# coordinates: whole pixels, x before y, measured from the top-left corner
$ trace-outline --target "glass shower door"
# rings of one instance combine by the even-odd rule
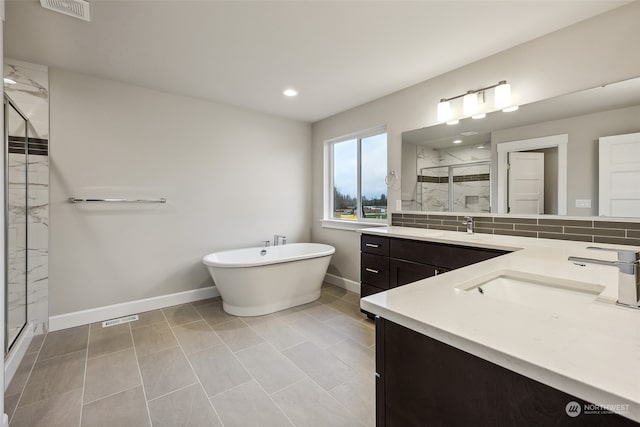
[[[448,166],[439,166],[437,167],[430,167],[422,168],[418,176],[417,191],[416,198],[419,210],[426,211],[446,212],[450,210],[449,177],[450,171]]]
[[[5,311],[6,323],[5,354],[8,353],[16,339],[27,322],[27,221],[28,205],[27,182],[28,154],[28,121],[9,99],[5,98],[5,219],[6,247],[5,299],[6,303]]]

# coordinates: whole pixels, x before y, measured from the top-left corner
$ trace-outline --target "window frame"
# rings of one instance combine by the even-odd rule
[[[361,168],[362,156],[362,139],[382,134],[386,134],[387,153],[387,163],[385,167],[388,173],[388,135],[386,127],[383,125],[329,139],[324,141],[324,178],[323,183],[324,189],[323,218],[322,222],[324,227],[349,229],[352,228],[359,228],[363,226],[375,226],[386,225],[389,220],[389,196],[387,190],[387,219],[380,219],[364,218],[362,215],[362,172]],[[333,218],[334,206],[334,154],[333,145],[355,139],[357,143],[357,154],[356,177],[357,181],[356,202],[356,219],[347,219]]]

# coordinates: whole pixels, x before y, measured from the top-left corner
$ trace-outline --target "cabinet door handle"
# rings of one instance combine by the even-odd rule
[[[379,248],[380,246],[378,244],[366,243],[365,246],[368,247],[375,248]]]
[[[365,268],[365,271],[377,274],[379,273],[379,270],[377,270],[369,268]]]

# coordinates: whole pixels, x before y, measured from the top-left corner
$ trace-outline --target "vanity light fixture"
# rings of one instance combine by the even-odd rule
[[[475,90],[470,90],[463,94],[448,98],[442,98],[438,104],[437,114],[438,122],[445,122],[448,124],[457,124],[459,120],[454,118],[451,105],[451,101],[462,98],[462,108],[464,117],[471,117],[474,119],[481,119],[486,117],[486,113],[478,113],[479,108],[479,104],[484,102],[485,91],[495,88],[494,99],[494,104],[495,108],[506,112],[516,111],[518,107],[511,104],[511,85],[505,80],[501,80],[496,84]]]
[[[463,114],[466,116],[472,116],[477,114],[478,110],[478,95],[475,91],[470,91],[465,95],[463,97]]]
[[[298,92],[294,89],[290,88],[283,91],[283,95],[287,96],[288,97],[294,97],[298,95]]]
[[[451,118],[451,107],[450,102],[445,99],[441,99],[437,106],[437,117],[439,122],[448,122]]]
[[[6,78],[3,79],[4,83],[4,84],[13,85],[17,84],[15,83],[17,82],[9,78],[4,77]]]
[[[437,110],[437,116],[439,122],[446,122],[447,125],[455,125],[459,123],[459,119],[452,119],[451,106],[449,101],[444,99],[438,103]]]
[[[494,100],[494,104],[496,109],[504,109],[512,106],[511,103],[511,85],[504,80],[497,85],[495,89]]]

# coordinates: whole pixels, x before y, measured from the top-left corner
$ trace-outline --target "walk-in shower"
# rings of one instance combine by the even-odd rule
[[[417,210],[441,212],[490,212],[491,206],[491,161],[480,161],[442,166],[424,167],[419,170],[416,189]]]
[[[10,98],[5,93],[4,100],[4,163],[5,185],[4,191],[5,199],[5,278],[5,338],[4,349],[5,355],[9,352],[18,337],[27,324],[27,295],[28,256],[28,169],[29,135],[29,120]]]

